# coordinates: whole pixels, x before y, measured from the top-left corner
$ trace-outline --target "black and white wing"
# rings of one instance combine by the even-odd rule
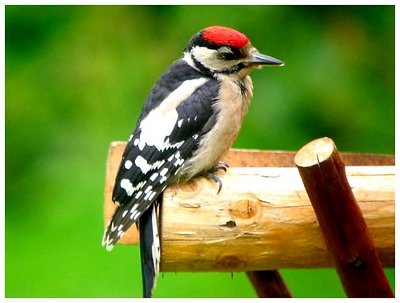
[[[177,85],[172,85],[164,77],[176,78],[169,73],[175,69],[171,68],[168,75],[164,74],[154,87],[144,107],[136,129],[133,133],[125,149],[118,172],[113,192],[113,200],[118,207],[112,217],[103,237],[103,243],[109,251],[129,227],[137,221],[162,192],[174,179],[182,166],[198,147],[201,139],[210,129],[215,124],[218,113],[214,106],[218,96],[219,85],[218,81],[212,78],[203,77],[191,67],[187,66],[185,79],[190,78]],[[186,64],[181,60],[174,64]],[[153,98],[163,98],[162,102]]]

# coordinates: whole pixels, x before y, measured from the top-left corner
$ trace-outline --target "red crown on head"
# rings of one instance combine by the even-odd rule
[[[240,32],[233,29],[227,27],[217,26],[213,26],[203,29],[203,39],[211,43],[218,45],[224,45],[233,47],[237,48],[241,48],[247,44],[249,40],[245,35]]]

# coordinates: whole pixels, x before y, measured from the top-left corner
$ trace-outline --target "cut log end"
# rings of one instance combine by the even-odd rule
[[[317,165],[320,163],[325,161],[331,157],[335,151],[336,147],[332,139],[326,137],[318,139],[314,140],[302,147],[298,152],[295,157],[295,162],[298,167],[309,167]]]

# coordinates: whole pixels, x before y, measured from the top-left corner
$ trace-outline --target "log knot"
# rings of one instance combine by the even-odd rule
[[[257,215],[260,209],[259,204],[258,206],[258,201],[251,200],[249,199],[244,199],[246,200],[241,200],[235,203],[232,209],[231,210],[232,215],[236,218],[245,219],[250,219]]]
[[[236,256],[232,255],[224,255],[226,256],[221,256],[217,261],[215,265],[216,268],[224,271],[228,269],[237,270],[245,267],[246,263],[245,261]]]

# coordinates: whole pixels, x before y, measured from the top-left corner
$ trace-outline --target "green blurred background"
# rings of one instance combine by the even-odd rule
[[[204,27],[215,24],[233,27],[247,34],[260,51],[283,60],[287,65],[282,68],[267,68],[253,72],[254,99],[235,147],[242,148],[297,150],[310,140],[323,136],[333,137],[340,151],[383,153],[394,154],[394,6],[91,6],[6,6],[6,284],[6,297],[141,297],[138,246],[119,246],[110,253],[100,246],[103,229],[103,189],[107,151],[110,141],[128,139],[147,94],[158,77],[181,53],[191,36]],[[165,273],[160,276],[154,297],[255,297],[254,292],[244,273]],[[333,269],[285,270],[281,273],[295,297],[339,297],[346,296]],[[394,269],[386,269],[387,276],[394,288]]]

